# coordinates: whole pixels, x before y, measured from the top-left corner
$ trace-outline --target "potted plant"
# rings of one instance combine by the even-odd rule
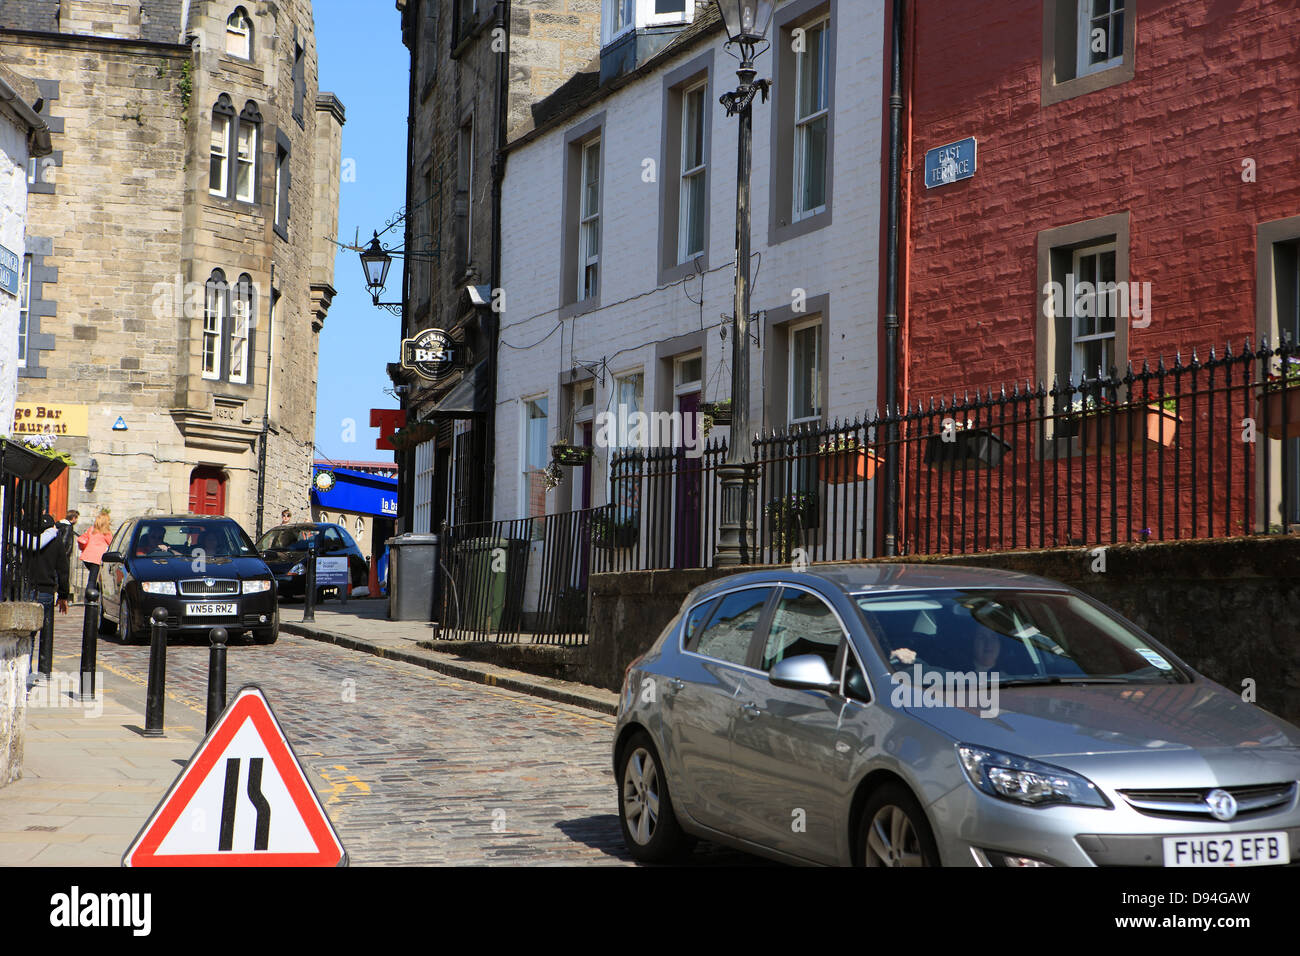
[[[592,545],[597,548],[612,550],[622,548],[630,548],[636,545],[639,533],[639,516],[635,513],[628,513],[618,516],[609,511],[602,511],[592,516],[591,521]]]
[[[1147,402],[1114,403],[1104,398],[1097,400],[1091,396],[1075,401],[1065,419],[1079,421],[1079,435],[1082,448],[1089,452],[1102,452],[1115,448],[1132,447],[1146,443],[1168,447],[1173,444],[1180,419],[1175,398],[1167,396]]]
[[[47,485],[53,482],[65,468],[74,465],[73,459],[65,452],[53,449],[54,436],[50,434],[23,435],[16,441],[0,437],[0,457],[4,462],[4,472],[24,479],[33,480]]]
[[[815,492],[792,492],[773,499],[765,505],[764,510],[771,539],[771,545],[782,561],[789,560],[800,533],[817,525],[818,497]]]
[[[715,402],[705,402],[700,404],[699,413],[703,418],[703,434],[706,438],[714,426],[731,426],[733,422],[732,400],[726,399]]]
[[[410,424],[393,434],[390,441],[397,450],[405,451],[436,437],[437,425],[431,421],[423,421]]]
[[[817,451],[819,479],[825,484],[843,484],[872,479],[882,459],[854,435],[837,435],[820,444]]]
[[[564,475],[559,466],[554,460],[541,472],[543,484],[548,491],[557,487],[563,482]]]
[[[1300,357],[1290,356],[1285,358],[1280,373],[1270,374],[1257,395],[1257,399],[1262,407],[1260,412],[1269,438],[1276,439],[1300,437]]]
[[[586,446],[571,446],[566,439],[562,439],[552,446],[552,462],[562,466],[582,466],[591,461],[594,455],[594,448]]]
[[[928,436],[925,458],[926,464],[940,471],[959,471],[975,468],[992,469],[999,465],[1004,454],[1012,446],[988,428],[976,428],[973,419],[962,420],[947,418],[944,423],[952,422],[952,429],[946,428],[939,434]]]

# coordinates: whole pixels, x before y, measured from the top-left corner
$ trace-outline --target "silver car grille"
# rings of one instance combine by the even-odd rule
[[[1198,819],[1213,819],[1206,797],[1211,791],[1217,789],[1226,790],[1237,802],[1235,819],[1284,810],[1293,803],[1298,785],[1294,782],[1276,784],[1215,788],[1151,790],[1121,790],[1120,792],[1132,807],[1142,813],[1153,816]]]
[[[238,594],[240,590],[240,584],[239,580],[215,579],[197,579],[183,580],[179,582],[180,594],[197,596]]]

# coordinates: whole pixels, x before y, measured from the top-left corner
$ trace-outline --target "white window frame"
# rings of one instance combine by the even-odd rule
[[[827,155],[829,156],[829,125],[832,77],[830,73],[830,17],[825,16],[804,27],[805,49],[795,54],[794,69],[796,87],[793,112],[794,126],[794,146],[792,212],[793,221],[797,222],[825,212],[826,206],[825,202],[815,208],[803,209],[805,168],[807,160],[807,131],[819,120],[825,119],[827,130]],[[804,64],[808,55],[808,38],[815,32],[821,32],[821,54],[824,60],[824,68],[818,71],[818,79],[825,78],[825,87],[821,98],[822,108],[804,116],[800,115],[804,82]],[[823,170],[823,180],[829,176],[829,170]]]
[[[19,287],[19,313],[17,351],[18,368],[27,368],[27,350],[31,305],[31,279],[32,257],[29,253],[23,256]]]
[[[674,388],[673,393],[675,398],[680,396],[703,391],[703,353],[698,351],[674,357]],[[683,379],[683,370],[687,362],[693,361],[697,359],[700,363],[700,377],[688,380]]]
[[[1118,341],[1117,334],[1120,318],[1114,315],[1118,303],[1112,295],[1106,306],[1108,312],[1114,320],[1114,327],[1108,332],[1099,332],[1079,336],[1078,327],[1079,316],[1075,314],[1076,295],[1073,287],[1065,290],[1067,318],[1069,322],[1071,343],[1071,359],[1070,382],[1077,382],[1094,374],[1096,370],[1083,367],[1083,353],[1089,343],[1111,341],[1112,365],[1117,354]],[[1077,282],[1081,273],[1080,264],[1084,257],[1096,257],[1098,265],[1096,272],[1098,278],[1094,285],[1100,284],[1100,257],[1108,252],[1115,255],[1118,268],[1118,248],[1116,242],[1110,241],[1073,249],[1071,255],[1071,273]],[[1100,297],[1094,290],[1092,312],[1097,320],[1097,303]]]
[[[233,119],[229,114],[213,112],[213,124],[222,123],[221,148],[217,150],[215,138],[210,144],[209,185],[209,194],[225,198],[227,194],[230,182],[230,141],[233,125]],[[219,188],[213,187],[211,183],[210,165],[212,157],[219,157],[221,161],[221,183]]]
[[[813,319],[788,326],[787,335],[787,375],[786,400],[787,424],[792,425],[808,422],[820,422],[825,411],[825,396],[821,394],[822,366],[825,359],[823,352],[820,332],[821,320],[819,316]],[[814,360],[810,383],[813,390],[812,401],[814,414],[806,416],[797,416],[795,412],[795,359],[796,355],[795,340],[797,334],[812,327],[818,330],[814,335]]]
[[[244,60],[252,60],[252,23],[251,18],[243,7],[237,7],[226,21],[226,54]],[[232,42],[233,38],[243,38],[233,41],[238,45],[242,45],[243,53],[236,49],[232,49]]]
[[[581,144],[579,154],[579,209],[577,270],[578,276],[577,301],[582,302],[599,297],[601,283],[600,264],[601,226],[600,217],[603,164],[602,138],[598,136]],[[595,195],[588,209],[588,198],[590,190],[588,155],[593,149],[596,153],[596,172]],[[589,237],[594,230],[596,237],[594,255],[588,251],[591,245]],[[590,270],[594,270],[595,282],[589,286],[587,279]]]
[[[1092,0],[1077,0],[1076,5],[1076,78],[1096,73],[1122,65],[1124,58],[1124,36],[1121,28],[1119,37],[1119,54],[1096,64],[1090,63],[1091,55],[1090,49],[1092,24],[1094,19],[1091,12]],[[1116,13],[1129,17],[1133,12],[1127,7],[1127,0],[1109,0],[1110,10],[1099,19],[1107,21],[1108,30],[1107,35],[1109,42],[1114,43]],[[1117,2],[1125,5],[1116,8]]]
[[[229,382],[241,384],[247,384],[249,380],[249,342],[252,317],[251,312],[253,298],[251,281],[246,284],[242,279],[236,283],[231,305],[231,328],[229,362]],[[239,367],[241,371],[236,378],[236,356],[239,356]]]
[[[637,5],[637,0],[604,0],[602,11],[602,45],[608,45],[636,28],[638,16]],[[624,16],[631,14],[625,22],[621,22]]]
[[[228,286],[221,284],[213,284],[210,279],[205,286],[204,320],[201,349],[202,378],[206,380],[220,380],[221,376],[222,340],[225,326]],[[211,357],[211,369],[208,365]]]
[[[684,24],[692,22],[696,4],[696,0],[684,0],[682,11],[667,12],[662,14],[654,12],[655,0],[640,0],[642,7],[641,15],[639,21],[642,25],[649,26]]]
[[[524,399],[521,403],[521,411],[520,470],[521,478],[519,514],[524,518],[541,517],[531,512],[531,476],[534,472],[543,471],[549,463],[550,419],[550,409],[549,394],[543,393]],[[539,467],[535,467],[530,459],[530,423],[538,421],[543,422],[545,431],[543,438],[542,457],[548,459]],[[539,417],[530,417],[530,406],[537,406],[543,414]],[[546,515],[546,505],[544,500],[542,514]]]
[[[412,533],[428,534],[432,532],[431,526],[433,501],[432,495],[436,456],[435,451],[436,439],[431,439],[417,445],[415,449],[415,476],[413,494]]]
[[[257,166],[256,162],[259,145],[259,128],[257,124],[241,122],[238,126],[237,139],[235,146],[234,168],[235,178],[235,200],[252,204],[256,195],[256,180]],[[247,158],[241,153],[238,138],[248,129],[250,137]],[[244,167],[248,167],[247,194],[239,192],[240,172]]]
[[[707,230],[702,230],[700,250],[691,250],[687,248],[689,240],[691,181],[697,178],[707,185],[708,156],[707,143],[708,127],[707,78],[682,90],[681,95],[681,148],[678,222],[679,226],[677,262],[680,266],[705,254],[708,242]],[[699,140],[700,164],[688,167],[688,148],[691,113],[690,104],[697,95],[699,104]],[[699,221],[704,222],[709,199],[707,191],[702,194],[702,207],[698,211]]]

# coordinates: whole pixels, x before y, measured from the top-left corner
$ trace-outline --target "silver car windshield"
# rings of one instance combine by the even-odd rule
[[[1068,682],[1186,682],[1186,676],[1140,634],[1105,612],[1069,593],[1006,589],[945,590],[859,594],[854,596],[894,670],[988,673],[1002,685]]]

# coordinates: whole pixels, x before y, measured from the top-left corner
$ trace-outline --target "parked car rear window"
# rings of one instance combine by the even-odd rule
[[[1087,678],[1179,682],[1186,679],[1175,664],[1149,645],[1145,638],[1116,618],[1068,592],[988,589],[947,590],[858,594],[854,596],[894,670],[911,670],[918,662],[924,670],[997,673],[1000,682]]]

